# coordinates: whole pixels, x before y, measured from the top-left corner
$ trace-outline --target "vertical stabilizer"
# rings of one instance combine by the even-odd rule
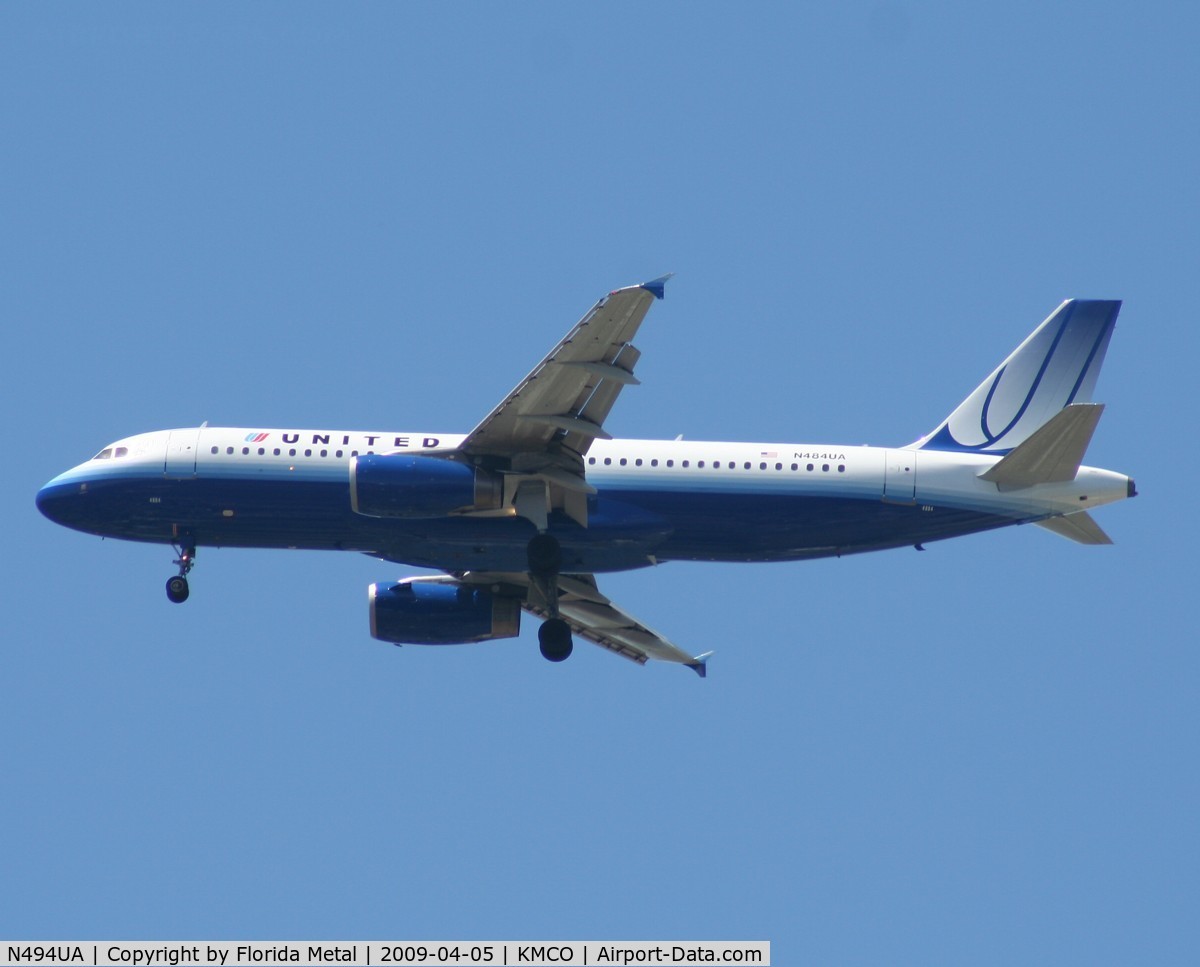
[[[1068,300],[1061,304],[1011,355],[952,412],[932,433],[911,446],[924,449],[960,451],[1002,455],[1017,447],[1068,405],[1092,402],[1092,394],[1122,302],[1114,300]]]

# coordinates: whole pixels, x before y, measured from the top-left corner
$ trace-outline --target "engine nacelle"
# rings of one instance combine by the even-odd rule
[[[376,583],[369,587],[371,635],[377,639],[393,643],[435,645],[458,644],[513,637],[519,634],[521,606],[518,597],[494,595],[489,589],[418,581],[395,583]]]
[[[364,516],[390,518],[436,518],[466,508],[485,510],[500,507],[503,488],[500,477],[462,463],[437,457],[401,454],[366,454],[350,459],[350,498],[353,511]]]

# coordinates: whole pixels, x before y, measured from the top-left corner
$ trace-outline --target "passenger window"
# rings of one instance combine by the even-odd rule
[[[621,466],[626,466],[627,464],[627,459],[623,457],[621,458],[620,458],[619,462]]]
[[[798,464],[794,463],[792,463],[790,468],[793,472],[798,470]]]
[[[666,461],[666,465],[669,469],[670,468],[674,466],[674,463],[673,459],[669,459]]]
[[[651,466],[653,467],[657,467],[658,465],[658,460],[656,459],[652,459],[651,462]]]
[[[248,455],[250,451],[248,447],[243,447],[242,450],[242,455]]]
[[[827,464],[823,464],[822,467],[822,471],[824,472],[828,472],[830,468],[831,467]]]
[[[767,465],[765,462],[761,462],[759,468],[761,470],[763,470],[767,469]]]
[[[607,465],[611,465],[612,461],[611,458],[607,457],[605,458],[604,459],[604,463],[607,467]]]
[[[322,449],[320,452],[320,456],[323,457],[327,457],[328,453],[327,449]]]
[[[291,448],[290,450],[289,448],[289,456],[293,457],[296,456],[297,452],[295,448]]]
[[[775,465],[775,469],[776,471],[780,471],[784,468],[783,467],[782,463],[776,463]]]
[[[595,465],[596,461],[596,457],[589,457],[588,461],[589,465]]]
[[[227,455],[232,455],[235,449],[231,446],[227,447],[226,451]]]
[[[839,465],[837,469],[839,473],[844,473],[845,471],[845,466],[843,465]]]
[[[705,461],[701,460],[697,462],[697,467],[700,468],[704,468],[705,464]],[[719,464],[714,464],[714,466],[719,466]]]
[[[310,449],[306,449],[303,454],[307,457],[311,457],[312,455],[312,450]]]
[[[211,453],[214,455],[218,454],[219,450],[218,446],[213,446],[211,449]]]
[[[687,460],[683,460],[682,463],[682,467],[684,468],[688,468],[691,461]]]
[[[638,466],[642,466],[643,462],[642,458],[637,458],[635,461],[635,465]]]
[[[749,462],[745,462],[744,465],[744,469],[748,470],[751,469],[751,463]]]
[[[336,458],[340,458],[344,456],[343,455],[344,451],[340,449],[336,451],[335,456]]]
[[[273,453],[274,456],[278,456],[282,453],[281,452],[280,448],[274,448]]]
[[[264,448],[259,447],[257,453],[261,456],[265,454],[265,448]]]
[[[812,463],[808,463],[806,467],[807,471],[811,471],[810,472],[814,470],[814,466]]]

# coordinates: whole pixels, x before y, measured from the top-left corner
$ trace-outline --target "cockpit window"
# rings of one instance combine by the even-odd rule
[[[107,447],[95,455],[92,460],[106,460],[112,458],[122,458],[127,456],[129,452],[129,448],[125,446],[119,446],[115,447]]]

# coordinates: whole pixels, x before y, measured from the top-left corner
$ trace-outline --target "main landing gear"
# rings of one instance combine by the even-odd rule
[[[530,540],[527,549],[528,570],[533,584],[544,600],[550,616],[540,626],[538,634],[541,654],[549,661],[562,662],[571,655],[573,648],[570,625],[559,617],[558,600],[558,577],[561,566],[561,548],[556,538],[546,533],[539,533]]]
[[[573,648],[570,626],[560,618],[551,618],[544,621],[538,631],[540,650],[543,657],[552,662],[562,662],[571,655]]]
[[[166,593],[169,600],[173,603],[182,603],[188,599],[190,592],[187,575],[194,565],[196,550],[194,545],[175,546],[179,557],[173,563],[179,566],[179,574],[168,579],[166,583]]]

